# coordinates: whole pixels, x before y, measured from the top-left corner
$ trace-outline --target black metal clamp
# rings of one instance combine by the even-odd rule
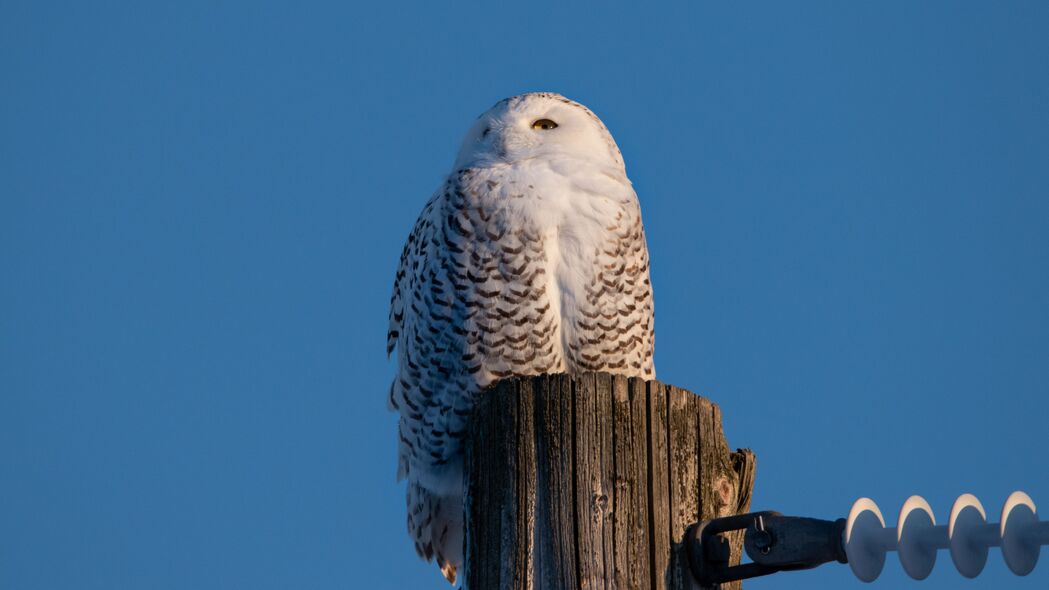
[[[843,536],[846,520],[827,521],[813,518],[784,516],[773,510],[719,518],[691,525],[686,533],[686,541],[691,570],[697,581],[704,586],[767,575],[780,571],[809,569],[831,561],[848,563],[843,543]],[[730,546],[723,533],[744,530],[744,548],[752,563],[730,566]]]

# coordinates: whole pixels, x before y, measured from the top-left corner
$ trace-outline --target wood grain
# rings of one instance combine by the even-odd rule
[[[503,381],[482,395],[476,405],[466,443],[466,587],[475,590],[647,589],[676,590],[698,588],[689,571],[683,540],[686,527],[700,520],[748,510],[755,473],[754,454],[744,449],[731,454],[722,431],[719,407],[700,396],[662,383],[599,373],[574,376],[554,375]],[[742,540],[732,539],[732,557],[738,561]],[[724,588],[742,588],[738,582]]]

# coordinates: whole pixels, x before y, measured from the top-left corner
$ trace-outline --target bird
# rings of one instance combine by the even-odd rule
[[[602,372],[654,380],[654,313],[647,244],[638,201],[618,146],[602,121],[588,108],[557,93],[535,92],[503,99],[479,116],[466,133],[451,172],[424,206],[404,246],[395,277],[389,315],[387,355],[396,354],[396,371],[388,395],[389,408],[399,413],[397,478],[406,479],[407,527],[418,555],[428,561],[435,560],[445,578],[454,585],[464,559],[463,445],[474,400],[501,378],[544,374]]]

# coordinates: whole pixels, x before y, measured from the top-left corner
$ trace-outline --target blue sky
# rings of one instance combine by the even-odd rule
[[[656,362],[660,379],[709,396],[722,406],[730,445],[752,447],[760,457],[754,508],[827,518],[843,517],[857,496],[872,496],[891,520],[909,494],[922,493],[943,520],[955,495],[973,491],[993,515],[1012,489],[1022,489],[1049,507],[1049,232],[1049,5],[1039,2],[699,3],[623,8],[604,3],[487,5],[214,2],[57,4],[6,0],[0,8],[0,588],[442,588],[436,569],[416,559],[404,530],[403,488],[394,481],[395,417],[384,409],[392,368],[383,353],[388,296],[400,248],[424,201],[449,169],[460,139],[473,118],[502,97],[533,90],[559,91],[594,108],[617,138],[640,197],[650,245],[657,314]],[[1023,579],[1010,576],[995,549],[981,579],[964,583],[945,554],[924,587],[1046,588],[1049,564]],[[844,565],[747,582],[750,589],[859,587]],[[911,585],[891,555],[879,586]]]

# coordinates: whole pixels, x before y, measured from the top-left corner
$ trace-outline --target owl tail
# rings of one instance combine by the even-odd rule
[[[418,555],[428,561],[435,559],[444,576],[451,584],[455,584],[457,571],[463,564],[463,504],[461,495],[448,496],[435,494],[413,481],[409,480],[407,492],[407,506],[408,510],[407,525]]]

